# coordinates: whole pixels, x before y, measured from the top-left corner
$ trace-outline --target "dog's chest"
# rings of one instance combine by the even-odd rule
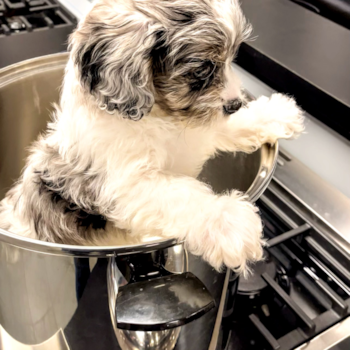
[[[186,129],[181,131],[169,140],[166,145],[168,157],[166,164],[166,170],[176,173],[195,177],[199,174],[205,161],[216,151],[212,141],[213,137],[212,133],[209,129],[204,130],[200,129]]]

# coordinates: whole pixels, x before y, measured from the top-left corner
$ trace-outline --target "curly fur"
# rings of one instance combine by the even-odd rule
[[[248,270],[247,262],[262,259],[262,224],[256,208],[242,193],[235,191],[219,196],[196,178],[206,160],[220,150],[252,152],[266,142],[274,143],[279,138],[293,138],[303,130],[303,115],[291,98],[278,94],[247,103],[233,115],[225,115],[223,107],[230,101],[244,99],[239,82],[230,65],[240,43],[247,38],[251,30],[244,17],[236,0],[122,0],[100,0],[91,11],[70,38],[70,60],[67,66],[61,99],[46,133],[34,143],[22,176],[0,204],[0,227],[16,233],[48,241],[73,244],[113,244],[121,239],[135,240],[149,236],[173,237],[186,240],[187,247],[192,253],[200,255],[218,270],[224,264],[240,273]]]

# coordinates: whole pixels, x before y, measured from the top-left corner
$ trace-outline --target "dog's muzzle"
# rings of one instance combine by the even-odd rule
[[[226,102],[226,103],[223,107],[224,113],[228,115],[232,114],[236,112],[241,108],[243,104],[242,100],[237,98]]]

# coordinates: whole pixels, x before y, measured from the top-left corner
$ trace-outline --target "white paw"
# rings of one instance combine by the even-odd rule
[[[238,192],[234,192],[229,196],[223,196],[218,199],[217,205],[212,208],[210,217],[207,219],[200,244],[192,247],[189,241],[189,250],[196,254],[200,255],[214,267],[219,271],[223,264],[239,273],[246,274],[249,270],[248,263],[257,261],[262,259],[263,255],[262,223],[256,207],[249,202]]]
[[[267,142],[274,143],[280,138],[287,139],[297,138],[304,130],[304,118],[302,110],[297,105],[294,99],[284,95],[276,93],[271,96],[270,98],[262,97],[255,101],[260,111],[259,112],[265,116],[262,119],[262,133]]]

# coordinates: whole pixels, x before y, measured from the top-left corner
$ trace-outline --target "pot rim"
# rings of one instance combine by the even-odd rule
[[[172,238],[163,238],[155,237],[154,240],[145,241],[139,244],[135,244],[115,246],[89,246],[69,245],[40,241],[36,239],[21,236],[0,228],[0,242],[26,250],[52,255],[63,256],[86,257],[108,257],[118,255],[125,255],[151,251],[160,249],[164,249],[182,243]],[[35,73],[53,70],[58,68],[62,68],[66,66],[69,53],[65,52],[35,58],[17,63],[0,70],[0,89],[15,80]],[[259,170],[256,177],[247,191],[246,194],[251,202],[255,202],[262,194],[270,182],[276,167],[279,147],[278,142],[274,145],[264,144],[261,148],[261,159],[264,161],[260,163]]]

